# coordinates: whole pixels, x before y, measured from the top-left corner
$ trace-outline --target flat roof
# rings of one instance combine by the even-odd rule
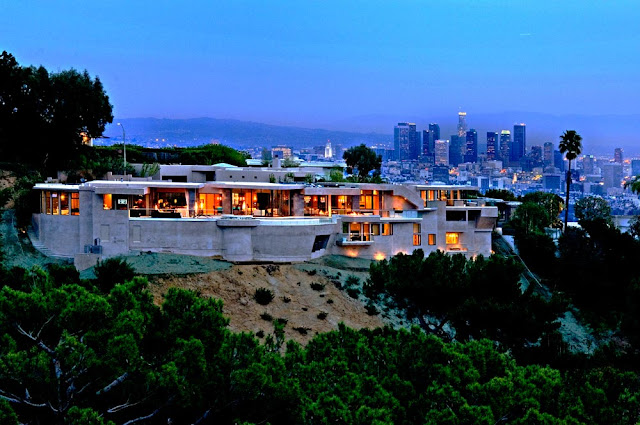
[[[297,184],[275,183],[251,182],[234,182],[217,181],[213,182],[207,182],[207,186],[213,187],[226,188],[251,189],[285,190],[299,190],[305,188],[305,184]]]
[[[203,187],[204,183],[174,182],[158,180],[134,181],[127,181],[96,180],[87,182],[80,186],[91,187],[102,187],[125,188],[143,188],[147,187],[164,188],[182,188],[195,189]]]
[[[412,185],[421,190],[475,190],[479,190],[478,186],[455,185],[443,185],[436,184],[432,185]]]
[[[34,189],[41,190],[67,191],[79,191],[79,185],[75,184],[50,183],[37,183],[34,187]]]

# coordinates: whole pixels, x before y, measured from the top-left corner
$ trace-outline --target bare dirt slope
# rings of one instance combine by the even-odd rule
[[[368,315],[361,300],[351,298],[344,292],[336,288],[332,281],[341,280],[334,275],[328,275],[309,264],[302,265],[234,265],[227,269],[208,273],[178,276],[150,276],[150,287],[157,303],[161,303],[163,295],[169,288],[175,286],[200,292],[203,296],[221,299],[224,303],[223,313],[230,318],[230,329],[234,331],[263,332],[267,334],[274,332],[270,321],[260,318],[264,312],[274,318],[283,318],[288,320],[285,330],[286,338],[305,344],[317,333],[330,331],[337,328],[339,322],[344,322],[348,327],[359,328],[366,327],[373,328],[385,325],[380,315],[372,316]],[[253,298],[256,288],[267,288],[273,291],[275,296],[274,300],[266,306],[258,304]],[[312,283],[324,285],[324,289],[316,290],[311,288]],[[321,319],[322,313],[326,313],[326,317]]]

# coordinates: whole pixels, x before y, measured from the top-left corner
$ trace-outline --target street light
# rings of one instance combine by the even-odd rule
[[[126,147],[125,130],[124,125],[118,122],[117,125],[120,126],[121,126],[123,134],[123,144],[124,154],[123,171],[123,175],[126,175]]]

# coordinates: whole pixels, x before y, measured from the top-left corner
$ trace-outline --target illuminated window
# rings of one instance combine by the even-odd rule
[[[371,224],[371,234],[374,235],[380,235],[380,224],[374,223],[375,224]]]
[[[421,245],[421,225],[417,223],[413,223],[413,246],[417,246]]]
[[[79,193],[77,192],[73,192],[69,195],[71,195],[71,215],[79,215]]]
[[[449,245],[455,245],[459,243],[459,233],[448,233],[450,232],[446,233],[446,244]]]
[[[113,202],[112,195],[110,194],[104,194],[103,197],[103,209],[106,210],[111,210],[113,206]]]
[[[428,234],[428,245],[436,245],[436,234]]]
[[[389,223],[390,224],[382,224],[382,235],[385,236],[393,235],[393,224]]]
[[[60,214],[63,215],[69,215],[69,193],[65,192],[61,192],[60,197]]]

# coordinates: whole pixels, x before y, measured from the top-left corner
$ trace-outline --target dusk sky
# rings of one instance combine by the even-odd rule
[[[470,1],[186,1],[0,1],[0,49],[14,54],[21,65],[43,65],[53,71],[75,67],[100,76],[110,97],[116,117],[213,117],[310,126],[327,126],[363,115],[384,114],[415,116],[455,116],[460,108],[472,114],[523,111],[557,114],[640,114],[640,3],[636,1]]]

